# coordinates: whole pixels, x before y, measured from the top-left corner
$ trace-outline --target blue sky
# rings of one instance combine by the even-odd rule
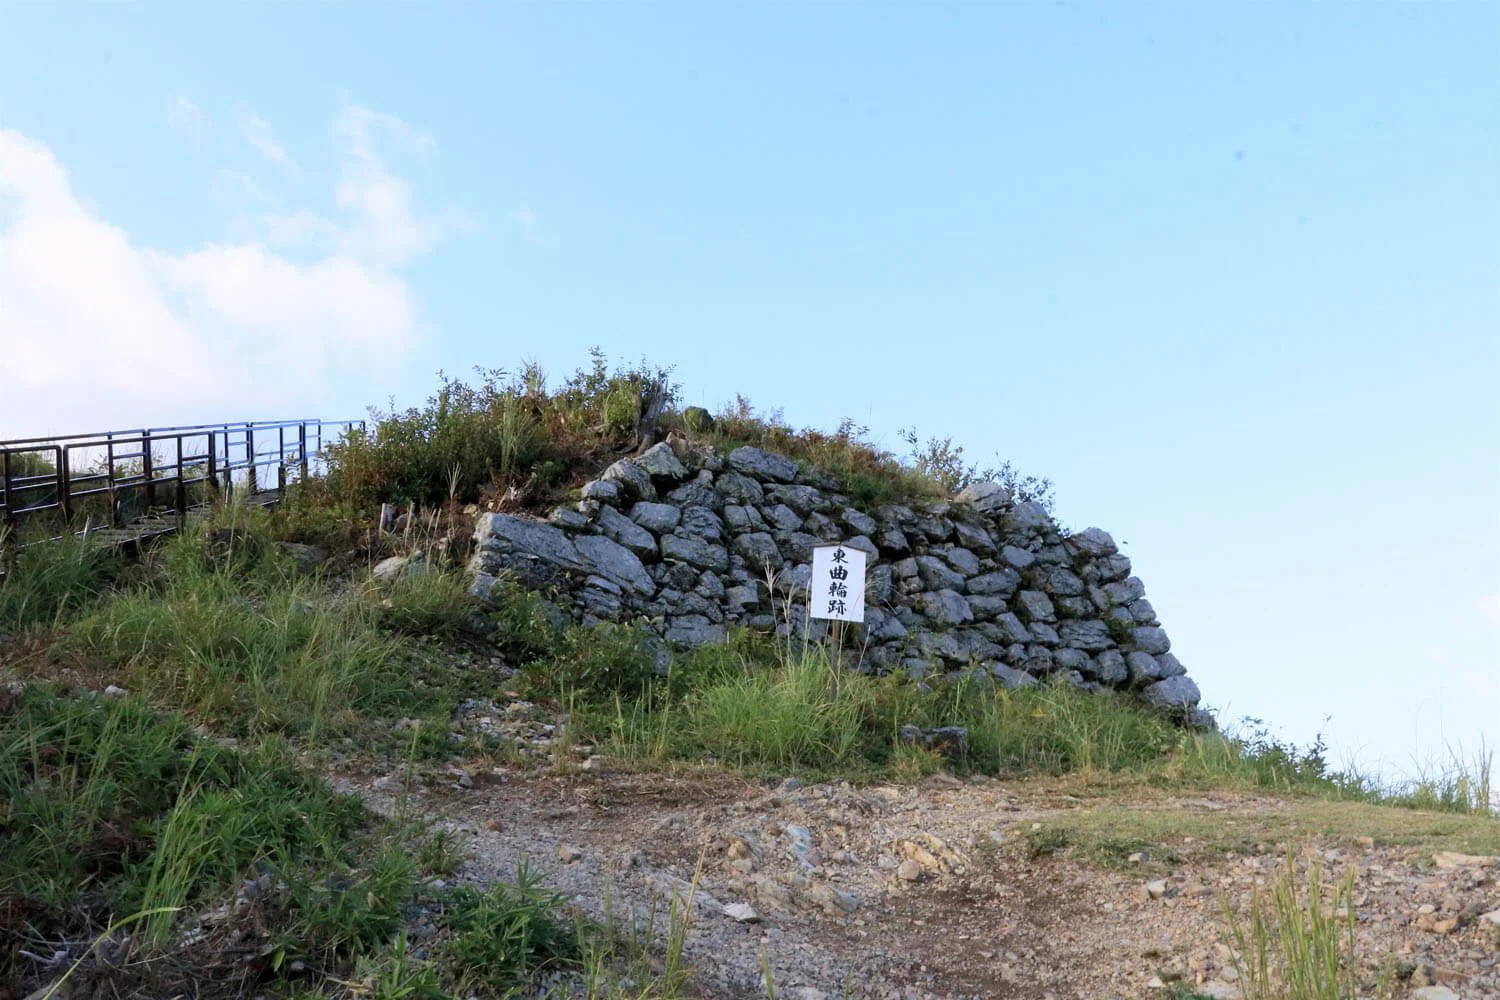
[[[997,454],[1055,482],[1064,523],[1105,526],[1124,542],[1192,675],[1227,716],[1260,715],[1303,742],[1326,726],[1336,750],[1398,767],[1500,736],[1500,75],[1500,9],[1491,4],[1253,5],[215,5],[7,6],[0,17],[0,433],[360,411],[370,402],[420,400],[439,367],[455,373],[532,358],[561,375],[597,344],[613,356],[674,363],[689,400],[716,408],[740,393],[804,426],[852,416],[893,449],[899,427],[955,437],[979,461]]]

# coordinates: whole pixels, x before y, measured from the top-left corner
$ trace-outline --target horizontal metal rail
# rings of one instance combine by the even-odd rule
[[[322,468],[326,447],[365,427],[365,421],[304,419],[178,426],[0,441],[0,525],[12,543],[36,535],[52,539],[87,526],[118,529],[147,520],[180,530],[190,510],[211,505],[244,488],[253,497],[270,491],[270,503],[281,497],[288,481],[288,469],[296,469],[303,480]]]

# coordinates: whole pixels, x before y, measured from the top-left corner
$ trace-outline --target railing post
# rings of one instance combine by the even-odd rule
[[[299,424],[299,445],[300,479],[304,484],[309,480],[309,461],[307,451],[307,426],[304,422]]]
[[[182,436],[179,432],[176,438],[176,483],[174,491],[174,505],[176,509],[176,518],[179,532],[184,531],[186,524],[187,494],[186,485],[184,481],[183,454],[183,443]]]
[[[246,450],[248,470],[247,479],[248,493],[253,496],[258,491],[257,474],[255,463],[254,430],[248,422],[246,428]]]
[[[4,544],[0,546],[0,550],[6,548],[14,539],[18,522],[18,518],[15,511],[12,483],[13,461],[11,451],[4,451],[0,456],[0,475],[3,475],[3,498],[6,514],[5,521]]]
[[[65,531],[72,523],[72,513],[70,473],[68,467],[69,452],[65,446],[59,446],[54,449],[56,461],[55,473],[58,495],[58,502],[62,515],[63,523],[62,527]]]
[[[219,499],[220,487],[218,479],[217,447],[215,443],[215,432],[211,430],[208,433],[207,466],[207,478],[211,492],[215,495],[215,499]]]
[[[142,444],[142,466],[145,483],[144,487],[147,511],[156,506],[154,476],[154,464],[152,452],[151,438],[149,431],[143,431],[141,440]]]

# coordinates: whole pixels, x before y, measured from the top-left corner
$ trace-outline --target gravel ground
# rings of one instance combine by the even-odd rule
[[[457,878],[478,884],[511,877],[523,859],[594,918],[631,916],[662,931],[665,900],[685,897],[697,879],[685,952],[699,996],[765,997],[763,965],[772,968],[778,997],[1106,999],[1164,997],[1164,985],[1181,984],[1207,996],[1236,998],[1240,991],[1223,932],[1225,902],[1241,912],[1256,889],[1273,879],[1284,858],[1272,844],[1248,851],[1193,851],[1192,837],[1180,838],[1163,860],[1133,855],[1114,866],[1066,849],[1047,854],[1046,830],[1089,805],[1042,786],[935,778],[916,786],[781,785],[773,790],[724,774],[639,772],[595,758],[566,775],[515,766],[451,773],[413,784],[418,806],[468,841],[469,859]],[[1332,878],[1354,872],[1360,951],[1370,963],[1386,961],[1401,973],[1397,994],[1426,1000],[1500,998],[1500,860],[1382,845],[1358,837],[1306,839],[1303,857],[1316,857]],[[1175,809],[1249,827],[1281,807],[1273,800],[1212,794],[1191,799],[1159,796],[1123,808]],[[405,784],[398,774],[340,784],[364,793],[376,810],[392,810]]]

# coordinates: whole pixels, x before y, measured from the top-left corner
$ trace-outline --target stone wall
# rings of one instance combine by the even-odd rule
[[[1094,527],[1065,537],[1039,503],[1015,503],[1004,487],[992,482],[970,487],[949,501],[891,505],[869,512],[853,508],[832,477],[776,454],[745,446],[724,454],[676,439],[614,464],[546,519],[491,513],[481,516],[472,566],[476,596],[488,596],[502,573],[547,592],[581,621],[638,620],[673,642],[688,645],[724,641],[729,625],[822,638],[827,623],[805,619],[812,548],[834,541],[870,553],[865,623],[844,640],[861,669],[925,674],[981,668],[1007,686],[1027,685],[1054,673],[1082,686],[1135,689],[1148,702],[1205,724],[1196,685],[1186,676],[1137,576],[1108,533]]]

